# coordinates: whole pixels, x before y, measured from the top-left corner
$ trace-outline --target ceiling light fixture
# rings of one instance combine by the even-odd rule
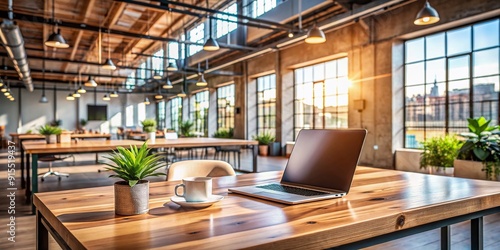
[[[204,76],[203,72],[202,74],[201,72],[200,75],[197,81],[196,86],[198,86],[203,87],[208,85],[208,84],[205,79]]]
[[[428,0],[426,0],[426,1],[423,7],[418,13],[414,21],[415,26],[416,25],[427,25],[436,23],[440,20],[438,12],[429,4]]]
[[[159,80],[162,79],[162,76],[160,75],[158,70],[154,70],[153,79]]]
[[[7,97],[11,96],[10,90],[6,92],[3,94]]]
[[[167,71],[177,71],[178,69],[176,65],[176,63],[172,62],[170,62],[167,67]],[[175,59],[174,60],[175,62]]]
[[[105,62],[102,66],[103,69],[111,70],[115,70],[116,68],[116,67],[111,58],[110,52],[111,54],[110,43],[110,30],[108,26],[108,34],[107,38],[108,48],[108,57]]]
[[[5,84],[0,90],[2,92],[6,92],[7,91],[7,87]]]
[[[80,86],[80,89],[79,87],[78,92],[84,94],[82,93],[86,93],[86,90],[82,87],[84,86]]]
[[[145,105],[149,105],[150,103],[149,98],[147,97],[145,97],[144,102]]]
[[[312,28],[308,31],[307,36],[307,37],[305,40],[306,43],[311,44],[317,44],[324,43],[326,40],[324,32],[318,28],[316,24],[314,24]]]
[[[88,78],[87,82],[85,82],[84,86],[89,87],[97,87],[97,85],[98,85],[96,81],[95,81],[93,76],[89,76],[89,80]]]
[[[39,101],[39,103],[48,103],[48,100],[45,94],[45,59],[43,59],[42,64],[42,95]]]
[[[111,92],[109,96],[112,98],[116,98],[120,96],[119,95],[117,91],[115,89],[112,93]]]
[[[207,13],[207,17],[209,20],[209,37],[203,46],[203,50],[208,51],[216,51],[220,49],[218,42],[212,37],[212,20],[211,16]],[[210,1],[206,0],[207,9],[209,9],[209,2]]]
[[[105,94],[102,99],[104,101],[110,101],[111,100],[109,96],[107,95],[109,94]]]
[[[75,99],[71,93],[70,92],[66,98],[66,100],[72,101],[75,100]]]
[[[0,80],[0,86],[1,88],[4,84],[1,78]]]
[[[55,26],[53,33],[50,35],[48,39],[44,44],[49,47],[58,48],[67,48],[71,47],[69,45],[60,33],[60,30],[56,21],[55,20],[55,1],[53,0],[52,3],[52,21],[56,23]]]
[[[77,91],[76,91],[71,95],[76,98],[82,97],[81,96],[81,94]]]
[[[159,99],[157,100],[162,99],[163,99],[163,95],[161,93],[161,89],[159,85],[158,87],[158,92],[155,96],[155,99]]]
[[[177,94],[177,96],[183,98],[187,96],[186,92],[184,90],[186,87],[187,82],[186,80],[186,76],[184,72],[183,75],[183,81],[181,89],[181,92]]]

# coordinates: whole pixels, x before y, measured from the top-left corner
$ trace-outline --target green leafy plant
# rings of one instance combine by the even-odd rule
[[[193,130],[194,124],[192,121],[186,120],[187,121],[180,122],[179,126],[180,134],[185,137],[193,137],[195,136]]]
[[[466,139],[465,142],[459,150],[458,159],[482,162],[484,167],[483,171],[486,171],[487,176],[491,176],[493,172],[496,174],[500,173],[500,148],[499,144],[500,140],[500,132],[494,130],[498,130],[498,126],[489,126],[491,120],[488,120],[483,117],[478,118],[468,118],[468,124],[469,132],[459,134]]]
[[[55,120],[50,123],[50,125],[54,127],[58,127],[62,125],[62,120],[58,119],[60,120]]]
[[[225,128],[220,128],[220,129],[216,131],[213,135],[213,137],[218,138],[232,138],[234,134],[234,129],[232,128],[227,129]]]
[[[148,132],[147,133],[151,132],[155,132],[156,130],[157,123],[156,122],[154,119],[146,119],[141,122],[143,127],[144,132]]]
[[[136,145],[132,145],[128,148],[119,147],[109,155],[105,156],[105,158],[110,160],[115,164],[104,163],[109,166],[105,168],[113,171],[117,173],[108,177],[120,178],[127,182],[131,188],[146,177],[166,175],[165,173],[159,172],[154,172],[165,165],[160,155],[156,154],[150,154],[150,149],[147,148],[147,143],[145,143],[138,149]]]
[[[442,167],[446,168],[449,167],[453,167],[454,161],[458,155],[462,143],[456,136],[452,135],[447,135],[443,137],[435,137],[428,139],[422,143],[423,149],[420,165],[421,168],[426,168],[427,166],[438,167]]]
[[[49,125],[44,125],[46,126],[41,126],[38,130],[39,133],[43,135],[51,135],[53,134],[58,135],[62,133],[62,129],[58,127]]]
[[[88,123],[89,122],[85,119],[80,119],[80,125],[83,127],[87,125]]]
[[[252,136],[253,139],[258,141],[259,145],[268,145],[276,140],[275,139],[275,138],[271,133],[267,132],[260,133],[262,134]]]

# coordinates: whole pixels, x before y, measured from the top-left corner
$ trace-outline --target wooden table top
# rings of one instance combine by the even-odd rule
[[[282,172],[270,172],[215,178],[213,182],[214,193],[226,196],[224,200],[204,209],[186,209],[168,201],[178,181],[150,183],[150,213],[133,216],[118,216],[114,214],[113,186],[44,193],[37,193],[34,197],[35,206],[72,249],[123,249],[132,246],[137,249],[161,248],[220,249],[252,248],[265,249],[324,249],[428,223],[494,207],[500,206],[500,182],[483,181],[370,168],[358,166],[349,195],[341,198],[290,206],[226,192],[229,187],[251,185],[278,180]],[[405,219],[403,225],[396,223],[402,215]]]
[[[24,140],[37,139],[45,139],[45,136],[40,134],[22,134],[10,133],[12,134],[8,134],[15,140],[17,138]],[[111,138],[111,134],[94,134],[88,133],[86,134],[71,134],[71,138],[77,138],[82,139],[89,138],[87,139],[94,138]]]
[[[118,140],[96,141],[90,141],[84,140],[82,141],[67,143],[47,144],[44,142],[33,142],[29,141],[23,142],[23,147],[26,153],[30,154],[53,153],[89,152],[109,151],[121,146],[122,147],[127,147],[131,145],[140,146],[145,142],[133,140]],[[152,148],[169,147],[197,147],[218,146],[241,145],[257,145],[258,141],[248,140],[229,139],[211,138],[180,138],[178,139],[156,139],[155,143],[148,143],[148,147]]]

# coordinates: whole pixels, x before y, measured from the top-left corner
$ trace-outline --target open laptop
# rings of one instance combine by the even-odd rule
[[[283,173],[280,183],[262,184],[262,185],[231,188],[228,190],[231,192],[274,201],[286,204],[296,204],[314,201],[341,197],[347,194],[350,188],[355,171],[367,132],[365,129],[324,129],[320,130],[312,129],[305,129],[300,131],[290,157]]]

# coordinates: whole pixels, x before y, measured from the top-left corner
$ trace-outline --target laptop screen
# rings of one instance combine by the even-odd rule
[[[281,180],[282,183],[299,184],[343,191],[348,192],[350,188],[355,169],[361,152],[365,137],[367,133],[365,129],[343,129],[321,130],[312,130],[302,129],[299,134]]]

